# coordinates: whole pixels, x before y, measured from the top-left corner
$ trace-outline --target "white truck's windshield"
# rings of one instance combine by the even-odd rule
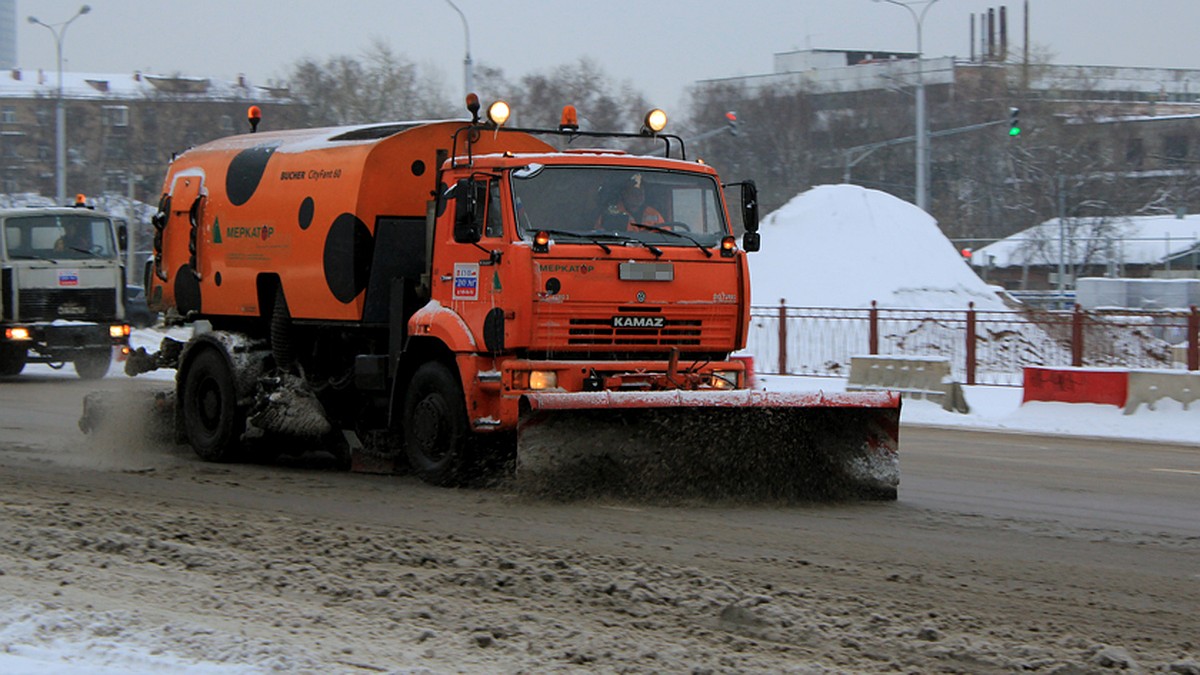
[[[677,172],[610,167],[567,167],[533,165],[513,171],[511,180],[518,229],[523,238],[531,239],[538,230],[550,230],[559,241],[576,233],[583,239],[600,234],[618,235],[661,246],[716,246],[727,232],[717,182],[709,176]]]
[[[9,259],[69,259],[114,258],[118,252],[113,238],[111,221],[106,217],[85,213],[73,214],[33,214],[26,216],[13,216],[4,220],[4,241],[5,251]]]

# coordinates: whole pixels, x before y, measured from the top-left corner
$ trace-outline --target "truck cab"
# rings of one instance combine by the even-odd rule
[[[46,363],[57,368],[71,362],[81,379],[97,379],[107,374],[115,348],[128,345],[130,331],[123,304],[124,276],[120,253],[123,235],[112,215],[79,206],[75,207],[46,207],[0,210],[0,376],[18,375],[28,362]]]
[[[720,181],[711,167],[693,162],[599,150],[548,154],[509,154],[475,157],[469,168],[447,170],[448,205],[435,232],[430,279],[432,303],[410,319],[409,336],[436,336],[457,354],[466,393],[472,403],[471,428],[484,432],[488,424],[515,425],[521,397],[536,391],[647,391],[671,389],[744,389],[747,385],[742,364],[728,357],[745,344],[749,292],[745,255],[732,235]]]

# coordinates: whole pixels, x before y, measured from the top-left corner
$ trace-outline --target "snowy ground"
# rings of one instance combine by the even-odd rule
[[[772,304],[785,297],[791,306],[866,306],[875,299],[883,306],[914,307],[965,307],[969,300],[981,307],[1001,306],[992,290],[972,273],[926,214],[885,194],[850,186],[821,186],[797,198],[763,221],[764,251],[751,260],[756,304]],[[275,669],[275,653],[247,642],[237,666],[170,652],[171,640],[151,626],[128,626],[113,632],[125,617],[99,611],[89,621],[10,598],[0,601],[0,673],[38,675],[53,673],[230,673],[263,672]],[[1173,442],[1195,446],[1200,409],[1186,410],[1169,399],[1128,417],[1116,406],[1048,403],[1021,404],[1022,390],[1015,387],[964,387],[970,414],[952,413],[929,401],[905,400],[902,410],[902,427],[922,425]],[[759,386],[769,390],[844,390],[844,379],[760,376]],[[132,343],[154,351],[162,335],[154,331],[137,331]],[[30,365],[26,373],[75,378],[71,366],[56,372],[43,365]],[[170,382],[173,370],[141,376]],[[114,364],[108,378],[124,378],[120,364]],[[847,250],[855,254],[855,265],[845,264]],[[865,267],[874,273],[860,274]]]
[[[161,635],[154,627],[131,624],[118,612],[100,612],[86,619],[58,610],[47,611],[44,603],[26,604],[12,597],[0,603],[0,672],[12,675],[44,675],[52,673],[160,673],[217,674],[273,671],[276,655],[265,645],[246,644],[241,658],[233,665],[171,652],[174,637]],[[1195,445],[1195,429],[1200,428],[1200,409],[1185,410],[1173,401],[1162,401],[1153,412],[1142,407],[1137,414],[1125,416],[1116,406],[1083,404],[1033,403],[1022,405],[1020,387],[965,387],[970,414],[946,412],[937,403],[921,400],[904,400],[902,411],[902,427],[927,425],[1038,433],[1174,442]],[[759,386],[771,391],[808,390],[843,391],[845,380],[826,378],[759,376]],[[44,365],[28,365],[27,373],[42,376],[75,378],[69,366],[57,372]],[[134,345],[154,348],[162,335],[154,331],[139,331],[134,337]],[[168,385],[174,371],[151,374]],[[124,378],[119,364],[114,364],[109,379]]]

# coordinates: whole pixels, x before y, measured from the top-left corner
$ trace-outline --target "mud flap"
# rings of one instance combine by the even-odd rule
[[[898,455],[899,395],[888,392],[767,392],[743,390],[729,392],[551,393],[526,396],[527,408],[519,423],[516,486],[523,493],[568,499],[605,495],[657,501],[694,498],[784,502],[820,499],[896,499],[899,480]]]

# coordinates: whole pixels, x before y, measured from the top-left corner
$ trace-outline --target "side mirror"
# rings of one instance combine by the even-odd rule
[[[747,180],[743,183],[742,194],[742,206],[743,226],[747,233],[757,233],[759,225],[758,214],[757,189],[754,181]],[[743,247],[747,250],[752,250],[746,247],[746,240],[744,237],[743,242]]]
[[[742,249],[747,252],[758,252],[761,248],[761,235],[757,232],[746,231],[742,238]]]
[[[468,179],[460,179],[454,188],[456,207],[453,236],[455,242],[472,244],[480,241],[482,234],[477,216],[478,210],[477,192],[475,182]]]
[[[117,229],[117,234],[119,250],[126,251],[128,246],[128,230],[126,224],[120,224]]]

